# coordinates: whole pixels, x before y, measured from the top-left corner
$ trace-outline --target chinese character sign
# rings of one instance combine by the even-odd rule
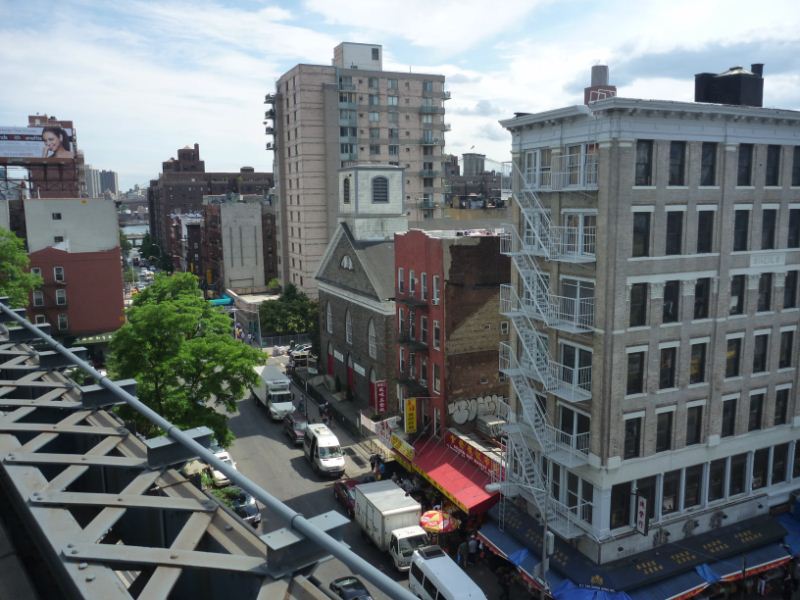
[[[406,433],[417,433],[417,398],[405,398],[405,408],[404,412],[405,430]]]
[[[375,405],[377,413],[381,414],[387,412],[387,381],[385,380],[375,381],[376,404]]]

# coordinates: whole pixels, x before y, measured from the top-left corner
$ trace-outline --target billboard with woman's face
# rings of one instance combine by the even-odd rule
[[[75,157],[75,144],[74,133],[72,129],[55,125],[40,127],[0,127],[0,158],[62,158],[71,159]]]

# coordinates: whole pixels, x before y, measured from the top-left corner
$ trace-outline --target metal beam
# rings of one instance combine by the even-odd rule
[[[99,455],[43,453],[14,452],[4,457],[4,462],[11,464],[47,464],[101,466],[131,468],[142,468],[147,464],[139,458]]]
[[[32,493],[28,501],[35,505],[61,505],[139,508],[148,508],[166,510],[197,511],[212,512],[218,508],[218,504],[210,499],[204,501],[166,496],[153,496],[147,495],[67,492],[41,491]]]
[[[123,427],[103,427],[80,425],[68,425],[37,423],[8,423],[0,420],[0,432],[34,432],[64,434],[79,434],[109,436],[124,436],[129,434],[128,430]]]
[[[264,576],[268,575],[262,558],[257,557],[175,549],[171,548],[166,549],[116,544],[97,544],[69,543],[62,550],[64,558],[73,561],[84,561],[110,563],[125,565],[141,565],[164,566],[230,571]]]

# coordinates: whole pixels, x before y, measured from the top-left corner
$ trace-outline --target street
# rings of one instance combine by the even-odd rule
[[[251,397],[238,403],[238,412],[229,420],[230,427],[237,437],[230,450],[239,470],[276,497],[307,518],[331,510],[344,511],[333,495],[333,480],[317,476],[303,455],[301,446],[294,446],[283,431],[281,423],[272,422],[263,406]],[[351,549],[398,581],[407,582],[407,574],[395,571],[388,553],[380,552],[363,537],[354,521],[345,528],[343,540]],[[339,438],[345,455],[347,477],[353,477],[369,471],[368,457],[361,457],[353,447],[351,437],[333,424],[332,429]],[[330,581],[349,573],[349,568],[336,559],[323,562],[312,574],[326,586]],[[259,534],[284,526],[268,510],[263,508]],[[309,418],[320,421],[316,404],[312,400],[308,404]],[[376,599],[389,599],[361,577]],[[297,403],[302,396],[302,391],[293,386]]]

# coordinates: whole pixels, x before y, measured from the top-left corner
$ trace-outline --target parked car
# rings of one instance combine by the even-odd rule
[[[346,600],[373,600],[369,592],[362,582],[357,578],[353,576],[346,576],[337,579],[331,582],[330,587],[331,591],[335,593],[340,598]]]
[[[335,482],[333,488],[334,497],[343,507],[348,517],[352,519],[354,515],[355,505],[355,494],[354,489],[356,485],[363,483],[358,479],[352,478],[350,479],[340,479]]]
[[[296,411],[286,415],[283,422],[284,426],[284,431],[292,442],[296,445],[302,444],[306,428],[308,424],[307,418],[300,412]]]
[[[223,487],[229,485],[231,482],[227,475],[220,471],[211,467],[212,480],[214,487]],[[217,455],[222,461],[236,469],[236,464],[227,452],[219,452]]]
[[[307,354],[311,350],[312,344],[310,343],[302,343],[296,345],[289,350],[288,355],[293,358],[296,354]]]
[[[260,509],[254,497],[240,488],[236,487],[231,487],[228,492],[234,512],[244,520],[256,528],[261,521],[261,514]]]

